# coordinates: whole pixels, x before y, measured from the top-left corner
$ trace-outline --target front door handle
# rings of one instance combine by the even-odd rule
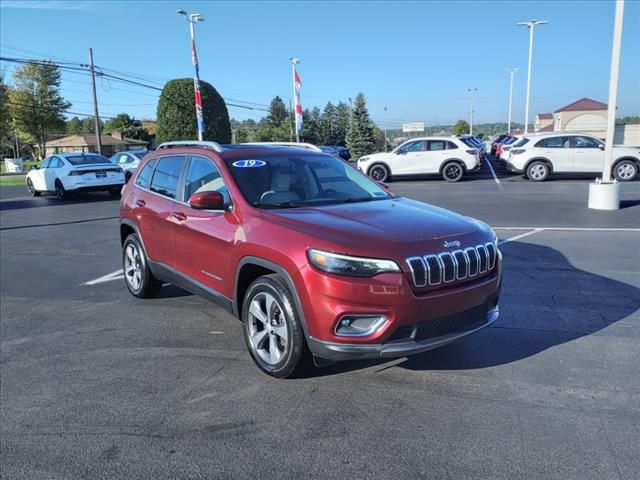
[[[140,199],[137,200],[136,201],[136,205],[139,207],[143,207],[147,204],[146,203],[144,200]]]
[[[172,215],[176,220],[181,221],[181,222],[186,220],[187,218],[187,217],[184,213],[178,212],[173,212]]]

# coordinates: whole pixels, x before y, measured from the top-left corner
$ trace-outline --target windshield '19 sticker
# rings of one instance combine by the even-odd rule
[[[266,165],[266,162],[265,162],[261,160],[241,160],[237,161],[232,164],[234,167],[243,168],[261,167]]]

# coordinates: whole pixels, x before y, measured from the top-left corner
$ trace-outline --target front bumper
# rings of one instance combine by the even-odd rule
[[[341,344],[321,341],[313,338],[307,339],[310,351],[316,356],[326,360],[333,361],[374,359],[385,359],[409,356],[447,345],[465,336],[478,331],[494,323],[499,318],[499,308],[496,304],[489,310],[484,323],[473,325],[466,329],[456,331],[440,336],[419,341],[413,340],[398,342],[389,342],[381,344]]]

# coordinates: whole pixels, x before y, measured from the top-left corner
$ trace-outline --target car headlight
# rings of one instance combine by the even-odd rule
[[[383,272],[400,272],[400,267],[392,260],[357,257],[344,255],[313,249],[308,249],[309,262],[315,267],[320,270],[330,273],[349,276],[370,277]]]
[[[370,157],[364,156],[366,157],[362,157],[357,161],[361,162],[365,162],[370,160]]]

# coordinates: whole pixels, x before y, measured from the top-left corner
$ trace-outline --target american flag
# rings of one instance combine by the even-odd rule
[[[301,83],[300,78],[294,65],[294,82],[295,100],[294,98],[295,106],[295,118],[296,130],[298,133],[302,131],[303,127],[303,112],[300,97]]]

